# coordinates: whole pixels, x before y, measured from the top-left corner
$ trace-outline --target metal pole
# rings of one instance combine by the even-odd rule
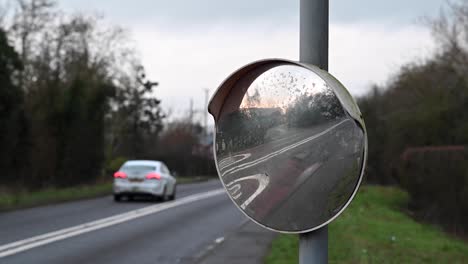
[[[299,235],[299,264],[323,264],[328,263],[328,227],[326,226],[318,230],[311,232]]]
[[[325,70],[328,70],[328,52],[329,30],[329,0],[300,0],[300,61],[313,64]]]
[[[300,61],[316,65],[324,70],[328,70],[329,18],[329,0],[300,0]],[[328,263],[328,229],[326,225],[319,230],[299,235],[299,264],[321,264]]]
[[[205,93],[205,97],[204,114],[204,136],[207,136],[208,134],[208,127],[207,123],[208,117],[208,113],[207,108],[208,110],[208,105],[209,89],[204,89]]]

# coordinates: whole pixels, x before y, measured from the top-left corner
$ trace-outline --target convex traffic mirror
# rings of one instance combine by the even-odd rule
[[[326,225],[338,216],[350,202],[357,191],[361,181],[366,161],[367,149],[367,140],[365,126],[356,103],[344,86],[327,72],[311,65],[280,59],[257,61],[240,69],[234,73],[223,82],[210,102],[209,109],[215,120],[216,127],[214,152],[219,176],[231,199],[249,218],[261,225],[272,230],[289,233],[302,233],[312,231]]]

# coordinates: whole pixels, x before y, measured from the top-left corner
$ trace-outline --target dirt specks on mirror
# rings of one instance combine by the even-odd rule
[[[337,96],[334,85],[310,69],[299,65],[284,63],[285,64],[253,71],[240,78],[232,89],[243,93],[233,92],[225,101],[217,124],[215,152],[220,177],[235,204],[255,221],[271,229],[284,232],[303,232],[312,230],[326,223],[339,214],[351,198],[356,189],[361,177],[365,157],[366,137],[362,122],[357,122]]]
[[[278,107],[282,109],[287,109],[297,98],[310,96],[314,94],[322,92],[326,89],[326,83],[318,76],[309,74],[307,69],[295,66],[286,65],[273,68],[262,74],[259,78],[255,79],[248,89],[241,104],[240,108],[244,109]]]

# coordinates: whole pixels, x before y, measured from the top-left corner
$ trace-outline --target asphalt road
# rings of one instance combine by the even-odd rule
[[[196,263],[208,254],[210,248],[228,234],[233,232],[246,222],[246,218],[233,205],[226,194],[220,192],[213,195],[188,202],[184,201],[201,194],[222,188],[218,180],[200,183],[183,185],[178,186],[178,196],[175,202],[182,204],[176,204],[169,202],[154,203],[149,201],[140,201],[116,203],[110,197],[106,197],[22,210],[10,212],[0,213],[0,255],[5,252],[2,246],[54,231],[72,227],[139,209],[135,214],[154,207],[157,212],[122,222],[55,241],[47,242],[43,245],[35,247],[0,258],[0,263],[161,263]],[[164,205],[169,208],[163,210]]]
[[[224,182],[234,201],[251,217],[264,225],[273,229],[294,232],[311,229],[324,223],[336,215],[341,210],[352,194],[359,178],[363,152],[362,130],[358,128],[353,120],[347,118],[332,121],[319,125],[306,128],[288,128],[284,126],[277,126],[276,131],[284,130],[277,138],[232,154],[228,153],[219,157],[219,168]]]

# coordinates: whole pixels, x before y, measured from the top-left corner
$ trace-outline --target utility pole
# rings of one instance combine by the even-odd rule
[[[205,104],[203,108],[204,110],[204,135],[207,136],[208,134],[208,130],[207,132],[208,127],[208,123],[207,125],[208,119],[208,110],[207,112],[208,107],[209,93],[209,89],[206,88],[204,89],[205,93]]]
[[[194,116],[193,103],[193,98],[190,98],[189,111],[189,130],[191,134],[193,131],[193,120]]]
[[[324,70],[328,70],[328,56],[329,34],[329,0],[300,0],[300,61],[312,64],[317,66]],[[320,229],[307,233],[299,235],[299,264],[323,264],[328,263],[328,228],[325,226]]]
[[[193,98],[190,98],[189,109],[189,123],[192,124],[193,122],[194,113],[193,106]]]

